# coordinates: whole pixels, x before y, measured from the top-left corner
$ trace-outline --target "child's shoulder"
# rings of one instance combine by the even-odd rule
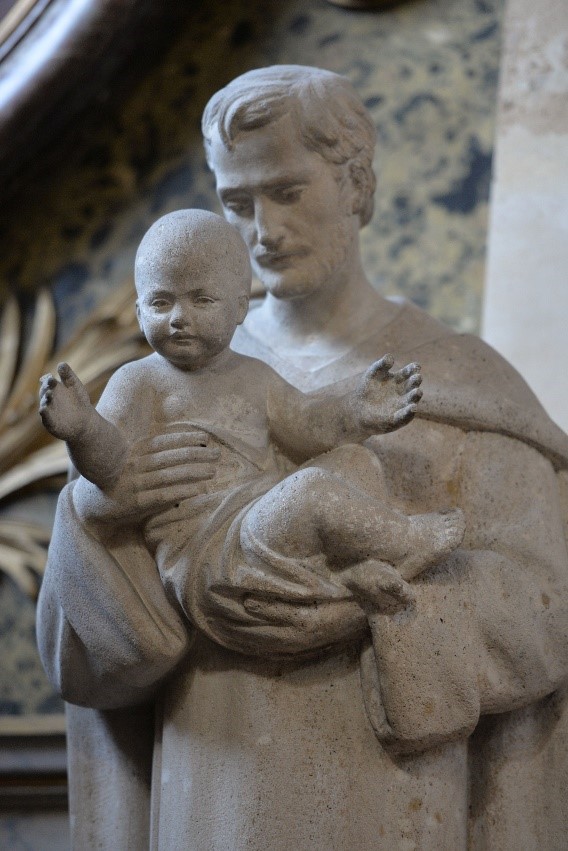
[[[160,370],[160,366],[156,355],[153,353],[146,357],[126,363],[114,372],[107,386],[113,385],[115,388],[126,387],[130,390],[140,389],[146,386],[154,386],[155,379]]]
[[[250,375],[268,380],[273,376],[277,375],[273,369],[264,362],[256,358],[236,352],[233,352],[234,362],[240,369]]]

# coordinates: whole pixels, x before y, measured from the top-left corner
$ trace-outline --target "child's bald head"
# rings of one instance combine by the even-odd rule
[[[155,283],[164,269],[175,270],[180,275],[186,275],[190,279],[217,271],[224,272],[227,281],[227,271],[231,269],[230,281],[246,295],[250,295],[251,269],[248,251],[239,233],[222,217],[208,211],[196,209],[176,211],[165,215],[152,225],[143,238],[137,251],[135,263],[135,282],[138,296],[148,284]]]

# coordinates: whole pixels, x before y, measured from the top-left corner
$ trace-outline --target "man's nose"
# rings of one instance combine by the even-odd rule
[[[263,199],[255,202],[255,220],[257,235],[257,239],[259,244],[270,250],[275,250],[280,246],[283,240],[285,231],[282,219],[282,212],[277,204],[267,199]]]

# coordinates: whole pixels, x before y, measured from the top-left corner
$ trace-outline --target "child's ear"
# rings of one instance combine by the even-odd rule
[[[249,304],[249,296],[244,294],[240,295],[238,300],[239,310],[237,320],[237,324],[241,325],[247,315]]]
[[[144,330],[142,324],[141,317],[141,313],[140,309],[139,300],[137,299],[135,303],[136,313],[138,324],[142,334],[144,334]]]

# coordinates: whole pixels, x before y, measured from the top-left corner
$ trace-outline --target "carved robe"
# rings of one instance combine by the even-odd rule
[[[68,713],[72,824],[75,848],[245,851],[385,849],[518,851],[520,835],[523,849],[562,848],[568,822],[563,801],[568,775],[566,747],[568,728],[561,691],[568,672],[568,563],[563,524],[562,490],[568,464],[568,443],[512,368],[478,339],[451,333],[411,305],[401,305],[398,315],[380,334],[364,328],[344,357],[312,372],[306,363],[293,370],[242,331],[234,342],[239,352],[259,356],[307,391],[356,373],[386,351],[394,351],[400,363],[419,359],[426,379],[420,414],[408,428],[368,441],[382,460],[394,503],[410,514],[458,504],[466,513],[467,536],[457,553],[415,580],[416,606],[398,615],[366,617],[355,601],[326,594],[315,577],[308,594],[305,576],[273,574],[256,588],[237,544],[238,512],[227,518],[205,556],[190,565],[169,594],[138,532],[103,541],[95,539],[74,515],[69,486],[61,496],[39,608],[39,647],[51,680],[72,705]],[[254,605],[270,599],[274,607],[270,615]]]

